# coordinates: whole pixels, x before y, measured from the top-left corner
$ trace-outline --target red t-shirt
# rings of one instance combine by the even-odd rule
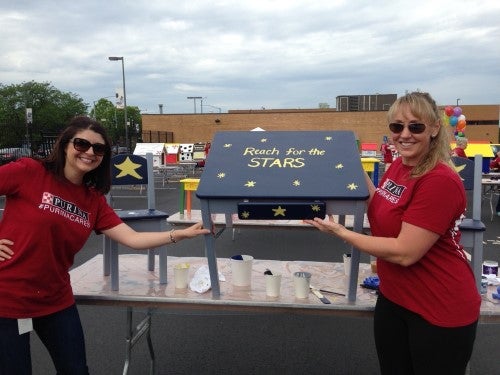
[[[73,264],[75,254],[83,247],[92,230],[99,231],[114,227],[122,222],[106,201],[105,197],[95,190],[56,179],[54,175],[46,170],[40,162],[26,158],[0,167],[0,195],[6,195],[5,209],[0,225],[0,238],[13,240],[13,258],[0,263],[0,317],[13,318],[26,318],[44,316],[61,310],[73,304],[74,300],[68,270]]]
[[[459,157],[467,158],[467,156],[463,148],[457,147],[454,150],[453,148],[452,154]]]
[[[388,144],[382,144],[381,149],[381,151],[383,155],[384,163],[392,163],[394,158],[393,151],[392,152],[393,147],[392,147]]]
[[[406,267],[378,259],[377,268],[380,279],[380,290],[383,295],[395,303],[418,314],[434,325],[445,327],[456,327],[470,324],[478,319],[481,300],[476,287],[473,272],[467,260],[460,242],[460,233],[458,227],[465,211],[466,199],[464,188],[459,176],[445,164],[440,164],[420,178],[408,178],[411,168],[403,165],[400,157],[394,161],[390,169],[384,175],[368,209],[368,214],[372,235],[384,237],[397,237],[404,222],[438,233],[440,237],[421,259],[413,265]]]
[[[490,162],[490,169],[500,169],[500,156],[498,157],[497,157]]]

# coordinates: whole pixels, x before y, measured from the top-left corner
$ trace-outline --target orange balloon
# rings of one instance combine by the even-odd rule
[[[461,122],[459,122],[456,127],[456,130],[459,131],[459,132],[464,130],[466,126],[465,122],[459,123]]]

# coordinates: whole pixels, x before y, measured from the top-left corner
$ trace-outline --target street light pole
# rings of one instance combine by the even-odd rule
[[[459,105],[459,101],[462,99],[458,98],[456,100],[456,105],[458,108]]]
[[[128,133],[127,110],[126,93],[125,75],[124,66],[124,57],[120,57],[112,56],[108,58],[111,61],[120,61],[121,59],[122,65],[122,80],[123,84],[124,106],[124,111],[125,133],[125,145],[129,153],[130,149]]]
[[[193,99],[194,105],[194,112],[196,115],[196,99],[202,99],[202,97],[200,96],[190,96],[186,98],[189,99]]]

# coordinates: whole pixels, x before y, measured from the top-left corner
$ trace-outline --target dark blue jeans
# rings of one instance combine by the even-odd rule
[[[75,304],[63,310],[50,315],[33,319],[33,328],[47,349],[51,357],[58,374],[69,374],[73,375],[88,374],[84,338],[80,318]],[[19,334],[17,319],[0,318],[0,375],[30,375],[32,372],[30,346],[30,333]]]

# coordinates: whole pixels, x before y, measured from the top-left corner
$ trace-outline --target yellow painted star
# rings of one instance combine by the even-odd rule
[[[225,143],[223,147],[225,148],[229,148],[233,146],[231,145],[233,144],[227,143],[226,144]]]
[[[245,211],[241,213],[241,217],[247,219],[250,215],[251,214],[247,211]]]
[[[300,186],[301,184],[300,180],[296,180],[291,183],[295,186]]]
[[[129,175],[137,179],[142,180],[143,176],[139,175],[136,170],[142,166],[131,161],[129,157],[125,157],[127,158],[120,164],[115,164],[115,167],[120,170],[120,173],[115,177],[118,178],[124,177],[128,175]]]
[[[338,169],[343,169],[343,167],[344,167],[342,163],[340,163],[336,165],[335,168]]]
[[[325,139],[326,141],[330,141],[334,138],[330,136],[326,136]]]
[[[261,141],[261,143],[263,143],[267,142],[267,138],[262,138]]]
[[[276,217],[277,216],[281,216],[285,217],[285,213],[286,209],[282,208],[283,207],[279,206],[276,208],[271,210],[274,212],[274,216]]]
[[[465,170],[466,164],[464,164],[462,165],[456,166],[455,164],[454,168],[457,173],[460,173],[464,168]]]
[[[350,190],[355,190],[359,187],[354,183],[350,183],[352,184],[347,185],[347,188]]]
[[[219,172],[221,173],[218,173],[217,177],[220,179],[224,178],[226,175],[224,172]]]
[[[321,210],[320,209],[319,205],[311,205],[312,212],[313,211],[317,212]]]
[[[256,183],[255,181],[249,181],[243,186],[250,187],[255,187]]]

